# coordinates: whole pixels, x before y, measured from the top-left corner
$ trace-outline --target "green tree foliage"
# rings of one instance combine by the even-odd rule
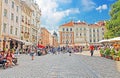
[[[120,0],[118,0],[113,4],[111,5],[111,9],[110,13],[111,19],[110,20],[106,22],[106,28],[107,30],[105,34],[105,38],[109,38],[118,37],[120,36]]]

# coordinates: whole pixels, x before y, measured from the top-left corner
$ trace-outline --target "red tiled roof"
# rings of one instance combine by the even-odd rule
[[[84,22],[76,22],[78,23],[73,23],[75,24],[82,25],[86,25],[86,23]]]
[[[63,26],[74,26],[74,22],[71,21],[67,23],[62,25]]]
[[[105,22],[104,21],[100,21],[99,20],[98,25],[103,26],[105,25]]]

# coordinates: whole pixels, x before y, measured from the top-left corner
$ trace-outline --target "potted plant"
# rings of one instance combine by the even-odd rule
[[[104,50],[102,49],[100,49],[100,56],[103,57],[104,57]]]
[[[119,59],[120,62],[120,49],[117,54],[117,55]]]
[[[110,54],[110,49],[108,47],[105,51],[105,57],[108,58],[109,58]]]
[[[113,48],[110,52],[110,56],[112,60],[113,59],[115,54],[115,50]]]

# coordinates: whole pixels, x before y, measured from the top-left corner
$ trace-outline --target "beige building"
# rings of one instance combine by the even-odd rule
[[[60,26],[59,28],[60,42],[60,46],[63,46],[72,45],[70,46],[74,45],[74,32],[75,34],[74,29],[74,22],[71,21],[67,23]]]
[[[25,0],[25,1],[29,7],[30,8],[32,9],[31,17],[30,24],[31,22],[30,33],[31,31],[30,37],[30,41],[34,44],[32,45],[37,45],[38,43],[39,37],[40,39],[39,33],[40,35],[40,23],[41,13],[41,9],[40,11],[39,7],[37,3],[36,4],[34,0]]]
[[[1,50],[5,49],[6,48],[17,48],[19,44],[20,44],[18,40],[20,39],[20,33],[19,35],[20,31],[20,26],[21,12],[20,4],[20,0],[0,0],[0,7],[1,5],[0,10],[0,40],[1,38],[0,46]]]
[[[2,50],[6,48],[10,48],[10,49],[14,48],[14,49],[18,47],[19,45],[22,49],[23,44],[26,45],[36,45],[38,43],[38,39],[40,38],[38,35],[40,31],[40,24],[41,10],[40,10],[38,5],[33,1],[35,0],[0,0],[0,49]]]
[[[59,27],[60,41],[60,45],[63,46],[68,46],[66,45],[73,46],[85,46],[91,44],[97,45],[100,40],[104,39],[104,29],[105,23],[102,21],[95,24],[88,24],[84,22],[75,22],[71,21],[67,23],[62,25]]]

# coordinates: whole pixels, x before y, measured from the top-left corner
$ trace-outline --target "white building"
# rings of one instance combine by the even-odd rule
[[[104,29],[105,23],[103,21],[99,22],[96,24],[88,24],[84,22],[75,22],[71,21],[67,23],[62,25],[59,27],[60,41],[60,45],[62,46],[66,46],[68,44],[70,46],[85,46],[91,44],[97,45],[100,40],[104,39]]]

